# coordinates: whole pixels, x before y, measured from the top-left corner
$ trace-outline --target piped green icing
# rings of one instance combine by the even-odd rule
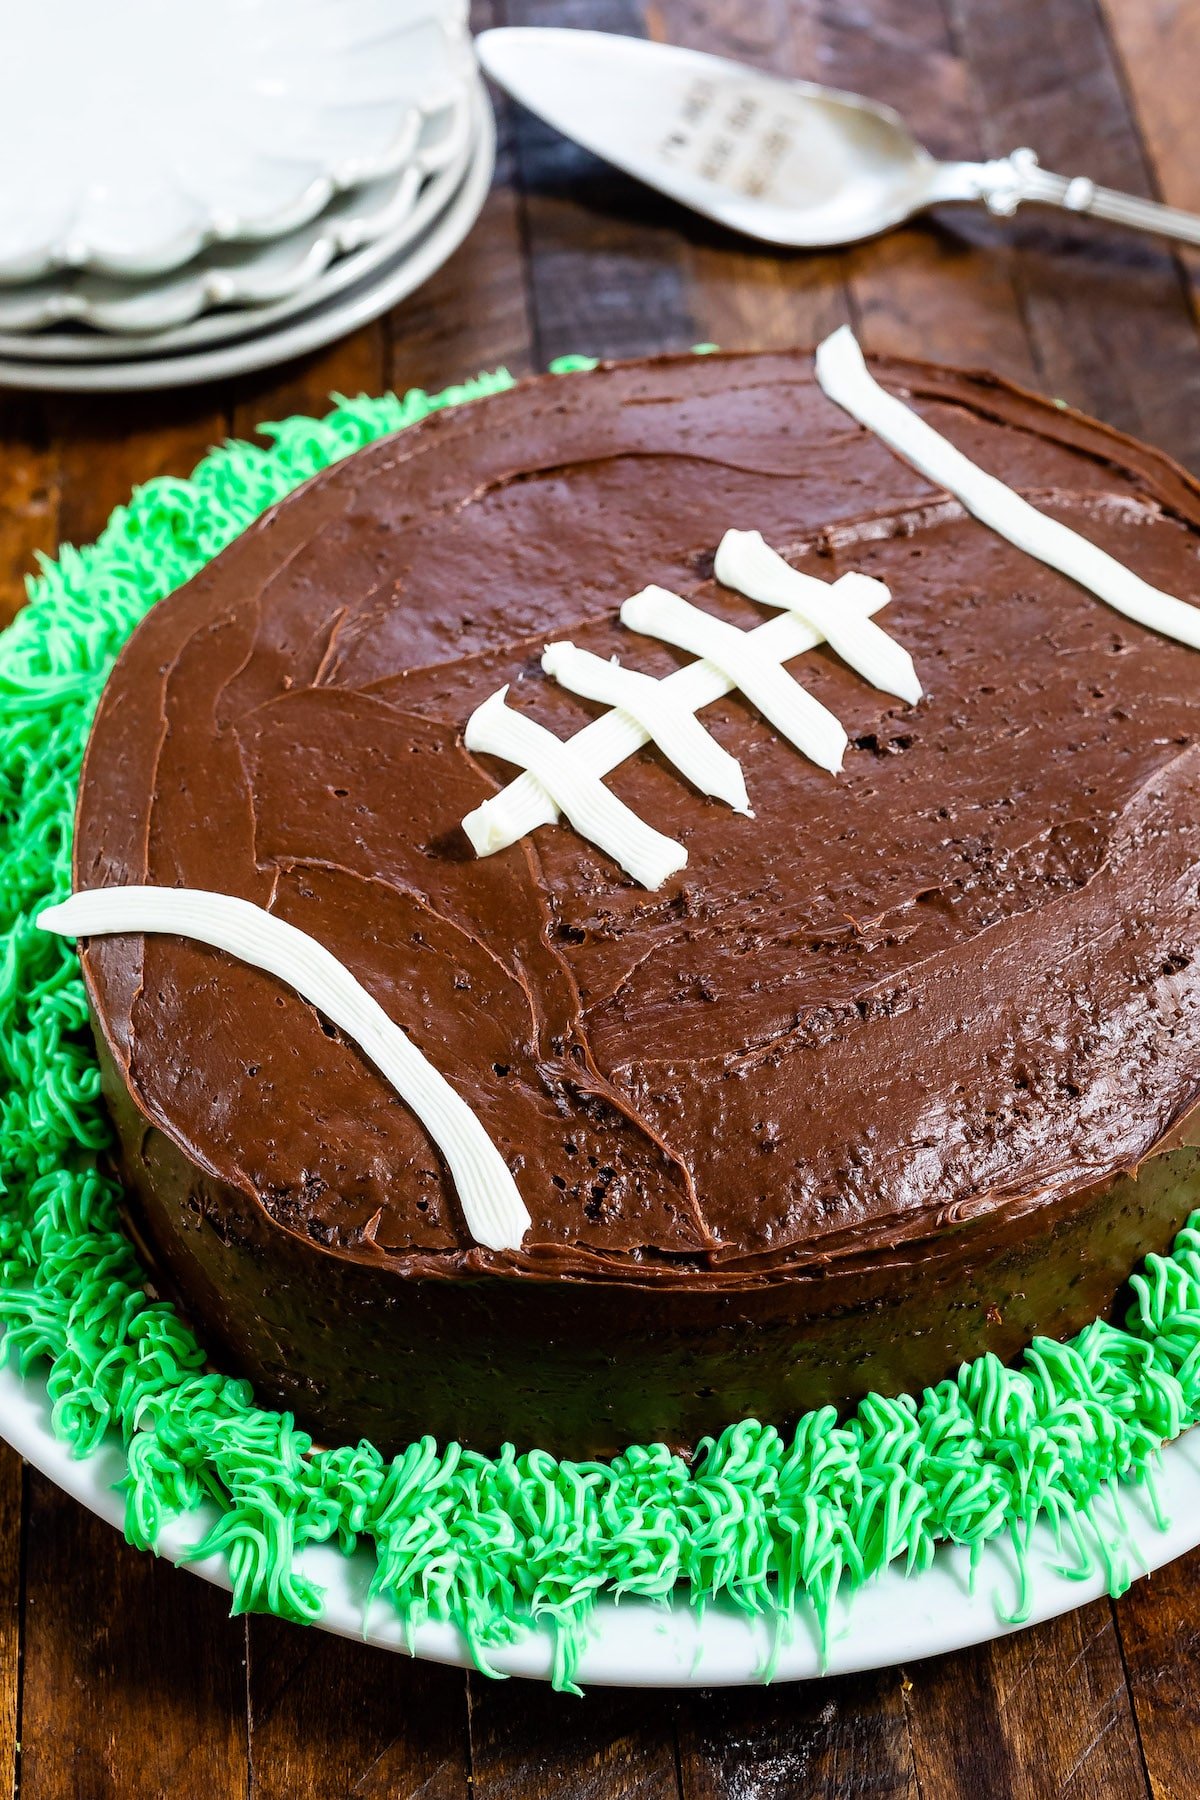
[[[321,1596],[296,1568],[296,1553],[309,1543],[375,1547],[374,1586],[414,1629],[425,1619],[455,1621],[485,1670],[491,1654],[539,1621],[555,1628],[555,1683],[568,1688],[599,1594],[666,1601],[682,1583],[697,1606],[716,1598],[775,1621],[782,1636],[804,1612],[824,1635],[837,1598],[893,1562],[920,1572],[943,1540],[971,1547],[1007,1535],[1024,1570],[1030,1531],[1044,1517],[1081,1576],[1099,1563],[1115,1593],[1132,1575],[1115,1484],[1151,1484],[1160,1446],[1200,1417],[1200,1214],[1180,1234],[1169,1257],[1148,1257],[1124,1330],[1097,1321],[1068,1344],[1037,1339],[1016,1369],[985,1356],[919,1397],[868,1398],[851,1419],[814,1411],[786,1439],[768,1424],[737,1422],[685,1461],[662,1446],[633,1447],[609,1463],[562,1462],[541,1449],[490,1458],[426,1438],[388,1462],[369,1443],[317,1451],[288,1415],[257,1408],[247,1383],[208,1371],[200,1345],[168,1304],[148,1296],[134,1251],[119,1222],[117,1189],[97,1159],[110,1140],[74,949],[33,925],[38,909],[68,892],[70,837],[79,766],[92,711],[115,655],[148,607],[188,579],[264,509],[317,470],[436,409],[511,386],[505,371],[441,393],[340,401],[326,419],[294,418],[264,428],[266,446],[231,443],[207,455],[189,480],[154,479],[115,512],[95,546],[64,550],[30,582],[30,602],[0,640],[0,1310],[7,1352],[23,1371],[47,1366],[54,1431],[82,1456],[116,1430],[127,1448],[127,1536],[150,1548],[166,1519],[213,1501],[221,1514],[195,1556],[223,1551],[231,1568],[235,1611],[261,1609],[306,1622],[320,1615]]]

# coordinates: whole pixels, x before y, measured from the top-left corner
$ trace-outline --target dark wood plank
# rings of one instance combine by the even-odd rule
[[[816,342],[847,319],[850,310],[845,284],[846,260],[840,255],[784,252],[746,240],[705,221],[681,215],[681,254],[693,331],[699,340],[715,342],[728,349],[769,349]],[[734,0],[653,0],[646,8],[647,36],[741,60],[783,76],[805,75],[811,62],[812,19],[788,0],[769,0],[751,9]]]
[[[905,1686],[917,1780],[922,1795],[985,1795],[994,1800],[1145,1800],[1148,1792],[1110,1606],[1102,1600],[1060,1619],[967,1652],[914,1665],[908,1670]]]
[[[695,1695],[680,1724],[680,1758],[684,1800],[789,1800],[801,1795],[813,1800],[919,1800],[899,1676],[890,1672],[766,1689],[726,1689]],[[941,1791],[926,1788],[927,1797]]]
[[[333,395],[377,395],[387,384],[387,323],[382,318],[300,360],[240,377],[232,386],[229,393],[233,432],[240,437],[250,436],[261,422],[279,420],[295,414],[319,416],[329,411],[334,404]]]
[[[401,392],[413,386],[436,390],[479,372],[505,366],[514,374],[528,373],[533,366],[531,313],[523,253],[521,203],[515,184],[515,109],[497,89],[492,94],[497,126],[497,165],[494,183],[478,220],[462,246],[432,279],[390,314],[390,386]],[[472,27],[478,32],[502,21],[499,5],[490,0],[473,0]]]
[[[1200,214],[1200,162],[1195,91],[1200,59],[1200,8],[1175,0],[1100,0],[1101,10],[1116,47],[1126,87],[1159,198],[1168,203]],[[1200,251],[1185,249],[1175,251],[1190,279],[1194,310],[1200,318]]]
[[[272,1619],[254,1619],[251,1637],[249,1688],[252,1729],[251,1767],[253,1800],[296,1800],[297,1796],[336,1796],[350,1800],[467,1800],[469,1777],[464,1675]]]
[[[588,1800],[679,1800],[674,1727],[674,1696],[654,1690],[593,1689],[581,1701],[556,1693],[543,1683],[494,1681],[473,1674],[469,1686],[473,1792],[477,1800]]]
[[[160,394],[49,396],[46,401],[47,416],[54,436],[61,490],[57,523],[59,541],[80,545],[95,539],[114,507],[125,501],[135,486],[161,474],[186,475],[210,447],[225,436],[227,416],[219,395],[209,387]]]
[[[535,367],[572,351],[618,357],[689,347],[696,335],[680,251],[680,235],[693,229],[690,217],[603,164],[520,108],[514,110],[516,159],[532,316]],[[503,22],[512,25],[572,25],[642,36],[645,18],[636,0],[502,0]]]
[[[1200,1552],[1194,1552],[1137,1583],[1116,1604],[1117,1627],[1147,1771],[1155,1800],[1190,1800],[1200,1781],[1200,1689],[1196,1674],[1200,1661]]]
[[[1020,306],[1006,228],[978,208],[948,207],[851,251],[846,262],[854,310],[863,340],[872,350],[989,368],[1027,383],[1035,378],[1035,363]],[[975,86],[941,0],[874,0],[872,31],[863,32],[839,14],[823,11],[811,26],[811,65],[825,82],[899,107],[915,137],[939,157],[974,161],[980,153],[983,131]]]
[[[1015,218],[1009,229],[1020,252],[1015,269],[1044,389],[1164,448],[1190,466],[1200,466],[1200,366],[1193,320],[1176,261],[1156,241],[1060,213]],[[1150,188],[1145,158],[1109,42],[1101,27],[1094,0],[1045,0],[1028,14],[984,0],[949,0],[982,101],[988,154],[1004,154],[1021,144],[1032,144],[1046,165],[1064,174],[1085,173],[1106,184],[1143,194]]]
[[[814,344],[847,320],[849,312],[845,288],[839,280],[831,281],[823,265],[831,259],[780,258],[769,253],[707,241],[698,229],[687,248],[688,302],[695,341],[710,342],[730,350],[767,350]]]
[[[227,1597],[194,1576],[132,1549],[113,1531],[40,1476],[30,1473],[21,1736],[21,1794],[28,1800],[162,1800],[163,1796],[203,1795],[208,1800],[245,1795],[247,1763],[243,1624],[227,1618]]]
[[[57,450],[53,444],[40,396],[13,393],[0,396],[0,625],[7,624],[25,600],[25,576],[34,569],[36,552],[52,553],[59,541],[58,524],[59,471]]]
[[[0,1444],[0,1795],[7,1796],[15,1793],[18,1777],[21,1710],[21,1639],[22,1617],[23,1497],[24,1479],[21,1459],[6,1445]]]
[[[519,251],[519,200],[510,186],[495,187],[474,230],[448,263],[425,286],[394,310],[389,319],[390,353],[386,385],[400,393],[414,387],[436,391],[484,371],[507,367],[514,376],[529,373],[533,366],[528,298]]]

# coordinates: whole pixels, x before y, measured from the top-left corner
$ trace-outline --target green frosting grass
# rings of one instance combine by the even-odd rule
[[[686,1462],[662,1446],[633,1447],[609,1463],[569,1463],[537,1449],[490,1458],[425,1438],[389,1462],[368,1442],[315,1452],[289,1415],[257,1408],[248,1384],[207,1370],[202,1349],[169,1304],[147,1297],[136,1256],[119,1223],[117,1190],[100,1161],[109,1139],[75,951],[33,924],[41,906],[68,893],[72,815],[82,752],[94,706],[115,656],[146,609],[187,580],[264,509],[315,471],[438,408],[509,387],[505,372],[438,394],[343,401],[323,420],[296,417],[264,429],[268,447],[231,443],[205,457],[190,480],[154,479],[116,511],[95,546],[65,550],[30,583],[30,603],[0,640],[0,1310],[7,1352],[23,1371],[47,1366],[55,1432],[83,1456],[114,1430],[127,1447],[127,1536],[150,1548],[164,1520],[210,1500],[221,1518],[194,1554],[228,1556],[236,1612],[260,1608],[304,1622],[319,1616],[322,1596],[296,1569],[296,1553],[310,1542],[371,1543],[378,1559],[373,1584],[413,1626],[427,1619],[455,1621],[485,1671],[490,1653],[539,1621],[556,1628],[555,1683],[569,1687],[594,1601],[603,1593],[664,1601],[681,1584],[697,1605],[717,1597],[787,1628],[804,1602],[823,1633],[836,1597],[895,1561],[918,1573],[944,1539],[973,1548],[1007,1533],[1023,1566],[1032,1525],[1046,1516],[1083,1573],[1101,1559],[1114,1592],[1129,1582],[1128,1560],[1107,1502],[1117,1481],[1150,1482],[1160,1447],[1200,1413],[1200,1214],[1182,1232],[1170,1257],[1148,1259],[1125,1330],[1097,1321],[1068,1344],[1037,1340],[1016,1369],[986,1356],[919,1397],[870,1398],[843,1423],[830,1408],[807,1415],[789,1438],[758,1422],[735,1423]]]

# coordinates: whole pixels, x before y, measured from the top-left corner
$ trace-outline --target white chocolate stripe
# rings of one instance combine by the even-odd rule
[[[509,1169],[474,1112],[347,968],[314,938],[249,901],[202,890],[131,885],[81,891],[42,912],[37,922],[43,930],[76,937],[124,933],[167,934],[191,938],[223,951],[284,981],[351,1037],[426,1127],[450,1169],[468,1230],[476,1242],[494,1250],[518,1250],[531,1220]]]
[[[653,890],[688,862],[685,847],[650,827],[604,786],[577,748],[579,739],[565,742],[526,715],[515,712],[506,706],[507,685],[485,700],[470,717],[463,736],[467,749],[495,755],[531,771],[577,832],[605,851],[643,886]],[[478,855],[487,855],[486,823],[478,830],[478,808],[461,821]]]
[[[727,530],[717,550],[714,568],[718,581],[761,603],[794,611],[818,628],[833,651],[871,685],[915,705],[922,697],[922,688],[910,654],[869,618],[840,605],[825,582],[793,568],[754,531]],[[867,583],[872,578],[859,575],[856,580]]]
[[[471,841],[480,857],[495,853],[543,825],[556,823],[559,815],[554,802],[534,774],[527,771],[469,815],[472,822]],[[609,773],[650,741],[649,734],[623,710],[614,710],[591,722],[572,738],[571,745],[598,777]],[[821,632],[794,613],[784,613],[746,634],[763,655],[784,664],[824,641]],[[737,684],[707,661],[698,661],[673,672],[662,680],[662,689],[676,703],[696,711],[731,692]],[[884,585],[847,574],[832,585],[832,591],[843,597],[845,603],[869,615],[883,608],[890,596]]]
[[[820,344],[816,354],[816,375],[825,394],[928,478],[957,498],[976,518],[1025,552],[1074,580],[1127,617],[1190,646],[1200,649],[1200,609],[1152,586],[1090,540],[1038,510],[995,477],[982,470],[905,404],[883,390],[870,374],[852,332],[845,325]]]
[[[625,711],[667,758],[699,791],[725,801],[735,811],[752,817],[740,762],[723,748],[692,712],[673,699],[664,682],[561,641],[546,646],[541,667],[567,690]]]
[[[784,737],[819,766],[834,772],[840,769],[848,738],[838,719],[789,675],[778,660],[765,655],[750,633],[708,614],[672,592],[652,585],[622,603],[621,621],[637,632],[659,638],[700,657],[718,667]]]

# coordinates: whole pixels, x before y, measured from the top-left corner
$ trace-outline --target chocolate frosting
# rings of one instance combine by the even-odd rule
[[[209,1194],[226,1192],[320,1266],[347,1259],[393,1279],[479,1275],[737,1291],[795,1272],[890,1264],[972,1218],[998,1226],[1138,1166],[1190,1110],[1200,1090],[1200,657],[1131,623],[983,528],[825,400],[801,354],[658,359],[525,384],[361,451],[276,506],[137,629],[103,693],[80,786],[76,885],[147,882],[221,890],[276,910],[337,954],[468,1100],[512,1167],[533,1222],[519,1253],[473,1245],[437,1150],[384,1079],[308,1005],[276,980],[189,941],[130,938],[91,942],[83,961],[105,1056],[128,1100],[121,1127],[125,1158],[161,1133]],[[702,798],[650,747],[608,778],[622,800],[689,849],[688,868],[648,894],[564,823],[476,861],[458,821],[517,771],[463,749],[465,719],[494,688],[564,738],[600,711],[541,674],[540,651],[555,636],[661,676],[688,658],[619,625],[620,601],[655,581],[742,627],[769,615],[711,580],[713,551],[728,526],[758,529],[797,566],[827,579],[856,568],[887,582],[894,597],[879,621],[912,652],[927,695],[915,709],[873,690],[824,649],[789,666],[846,725],[852,747],[837,779],[808,764],[734,693],[702,716],[746,770],[754,819]],[[1110,431],[988,378],[885,360],[876,374],[985,468],[1170,592],[1198,598],[1200,490],[1176,468]]]

